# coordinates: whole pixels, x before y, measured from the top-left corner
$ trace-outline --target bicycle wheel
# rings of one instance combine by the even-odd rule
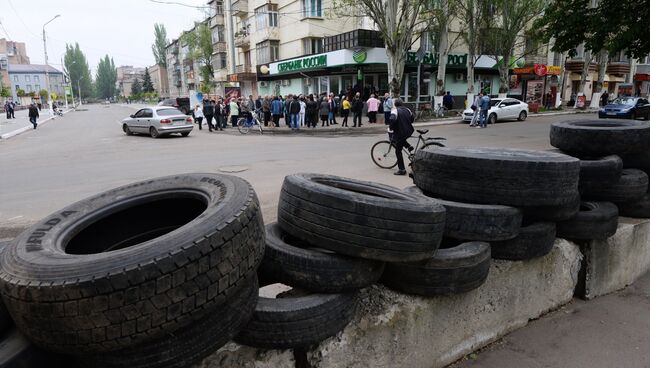
[[[238,129],[241,134],[247,134],[250,130],[250,126],[247,122],[247,119],[245,118],[240,118],[239,120],[238,118],[237,125]]]
[[[396,150],[394,146],[390,143],[392,142],[385,140],[387,141],[380,141],[374,144],[371,150],[371,157],[373,161],[377,166],[381,168],[388,169],[394,168],[397,164],[397,159],[395,154]]]

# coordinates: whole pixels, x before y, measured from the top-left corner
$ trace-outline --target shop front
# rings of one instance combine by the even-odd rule
[[[638,73],[634,75],[634,81],[635,93],[640,96],[650,96],[650,74]],[[650,70],[647,71],[650,73]]]
[[[541,106],[548,108],[555,107],[555,103],[560,89],[559,82],[559,77],[561,73],[561,67],[542,64],[533,64],[535,65],[518,68],[514,68],[510,80],[509,96],[519,99],[529,104],[530,111],[538,111]]]

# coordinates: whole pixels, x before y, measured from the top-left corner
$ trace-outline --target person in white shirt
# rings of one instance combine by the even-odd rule
[[[199,130],[202,130],[202,122],[204,117],[203,110],[203,109],[200,104],[196,104],[194,111],[194,116],[199,126]]]
[[[306,104],[305,99],[303,95],[300,95],[299,101],[300,107],[299,120],[300,118],[300,126],[304,128],[305,122]]]

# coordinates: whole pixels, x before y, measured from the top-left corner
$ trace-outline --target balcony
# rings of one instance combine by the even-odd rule
[[[580,58],[575,58],[577,59],[571,59],[566,61],[565,66],[565,70],[570,72],[581,73],[584,66],[584,59]],[[592,62],[589,66],[589,72],[593,72],[597,71],[598,67],[598,63]]]
[[[241,34],[236,34],[235,39],[235,46],[238,47],[247,49],[250,48],[250,39],[249,35],[245,33],[243,34],[239,33]]]
[[[236,82],[248,80],[249,81],[255,81],[257,76],[253,69],[250,65],[237,65],[235,69],[236,74],[228,74],[228,82]]]
[[[630,64],[627,62],[609,62],[606,71],[607,74],[620,75],[629,74],[631,69],[630,68]]]
[[[547,56],[539,55],[530,55],[532,56],[528,56],[524,57],[526,65],[543,64],[547,64],[548,62],[548,58]]]
[[[236,0],[232,2],[232,14],[236,16],[245,17],[248,15],[248,1],[246,0]]]
[[[211,16],[209,23],[210,28],[215,28],[213,27],[225,25],[224,18],[224,16],[222,15],[216,15],[212,17]]]
[[[280,40],[279,29],[278,27],[267,27],[264,29],[256,32],[256,35],[260,36],[259,40],[261,41],[266,40]]]
[[[218,42],[213,44],[213,55],[216,54],[220,53],[227,52],[227,44],[224,42]]]
[[[172,54],[177,55],[179,53],[179,49],[178,45],[174,45],[176,46],[172,46],[171,51]]]
[[[250,65],[237,65],[236,68],[236,73],[251,73],[252,71],[252,69]]]

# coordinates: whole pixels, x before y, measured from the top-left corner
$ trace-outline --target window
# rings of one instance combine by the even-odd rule
[[[255,8],[255,12],[256,24],[257,30],[261,30],[270,27],[278,27],[278,11],[277,4],[267,4],[256,9]]]
[[[432,48],[431,45],[431,37],[429,33],[430,32],[424,32],[421,34],[420,41],[420,47],[426,52],[430,52]]]
[[[34,82],[40,82],[39,78],[40,79],[38,75],[35,75],[33,79]]]
[[[34,88],[35,88],[36,91],[40,91],[40,89],[41,89],[39,84],[36,84]]]
[[[323,51],[323,39],[321,38],[306,38],[304,39],[303,40],[303,46],[304,54],[306,55],[322,53]]]
[[[224,30],[224,26],[220,25],[214,28],[212,32],[212,43],[225,42]]]
[[[30,82],[30,76],[29,75],[25,75],[25,80],[26,82]]]
[[[223,5],[223,1],[215,1],[215,14],[218,15],[222,15],[224,14]]]
[[[26,88],[27,92],[33,92],[32,85],[26,85]]]
[[[20,85],[15,85],[15,90],[18,91],[16,90],[20,89]]]
[[[257,53],[257,63],[262,64],[271,62],[279,60],[279,41],[265,41],[256,45]]]
[[[303,15],[303,17],[323,17],[322,6],[322,0],[301,0]]]
[[[18,75],[14,75],[14,82],[19,82],[19,80]]]

